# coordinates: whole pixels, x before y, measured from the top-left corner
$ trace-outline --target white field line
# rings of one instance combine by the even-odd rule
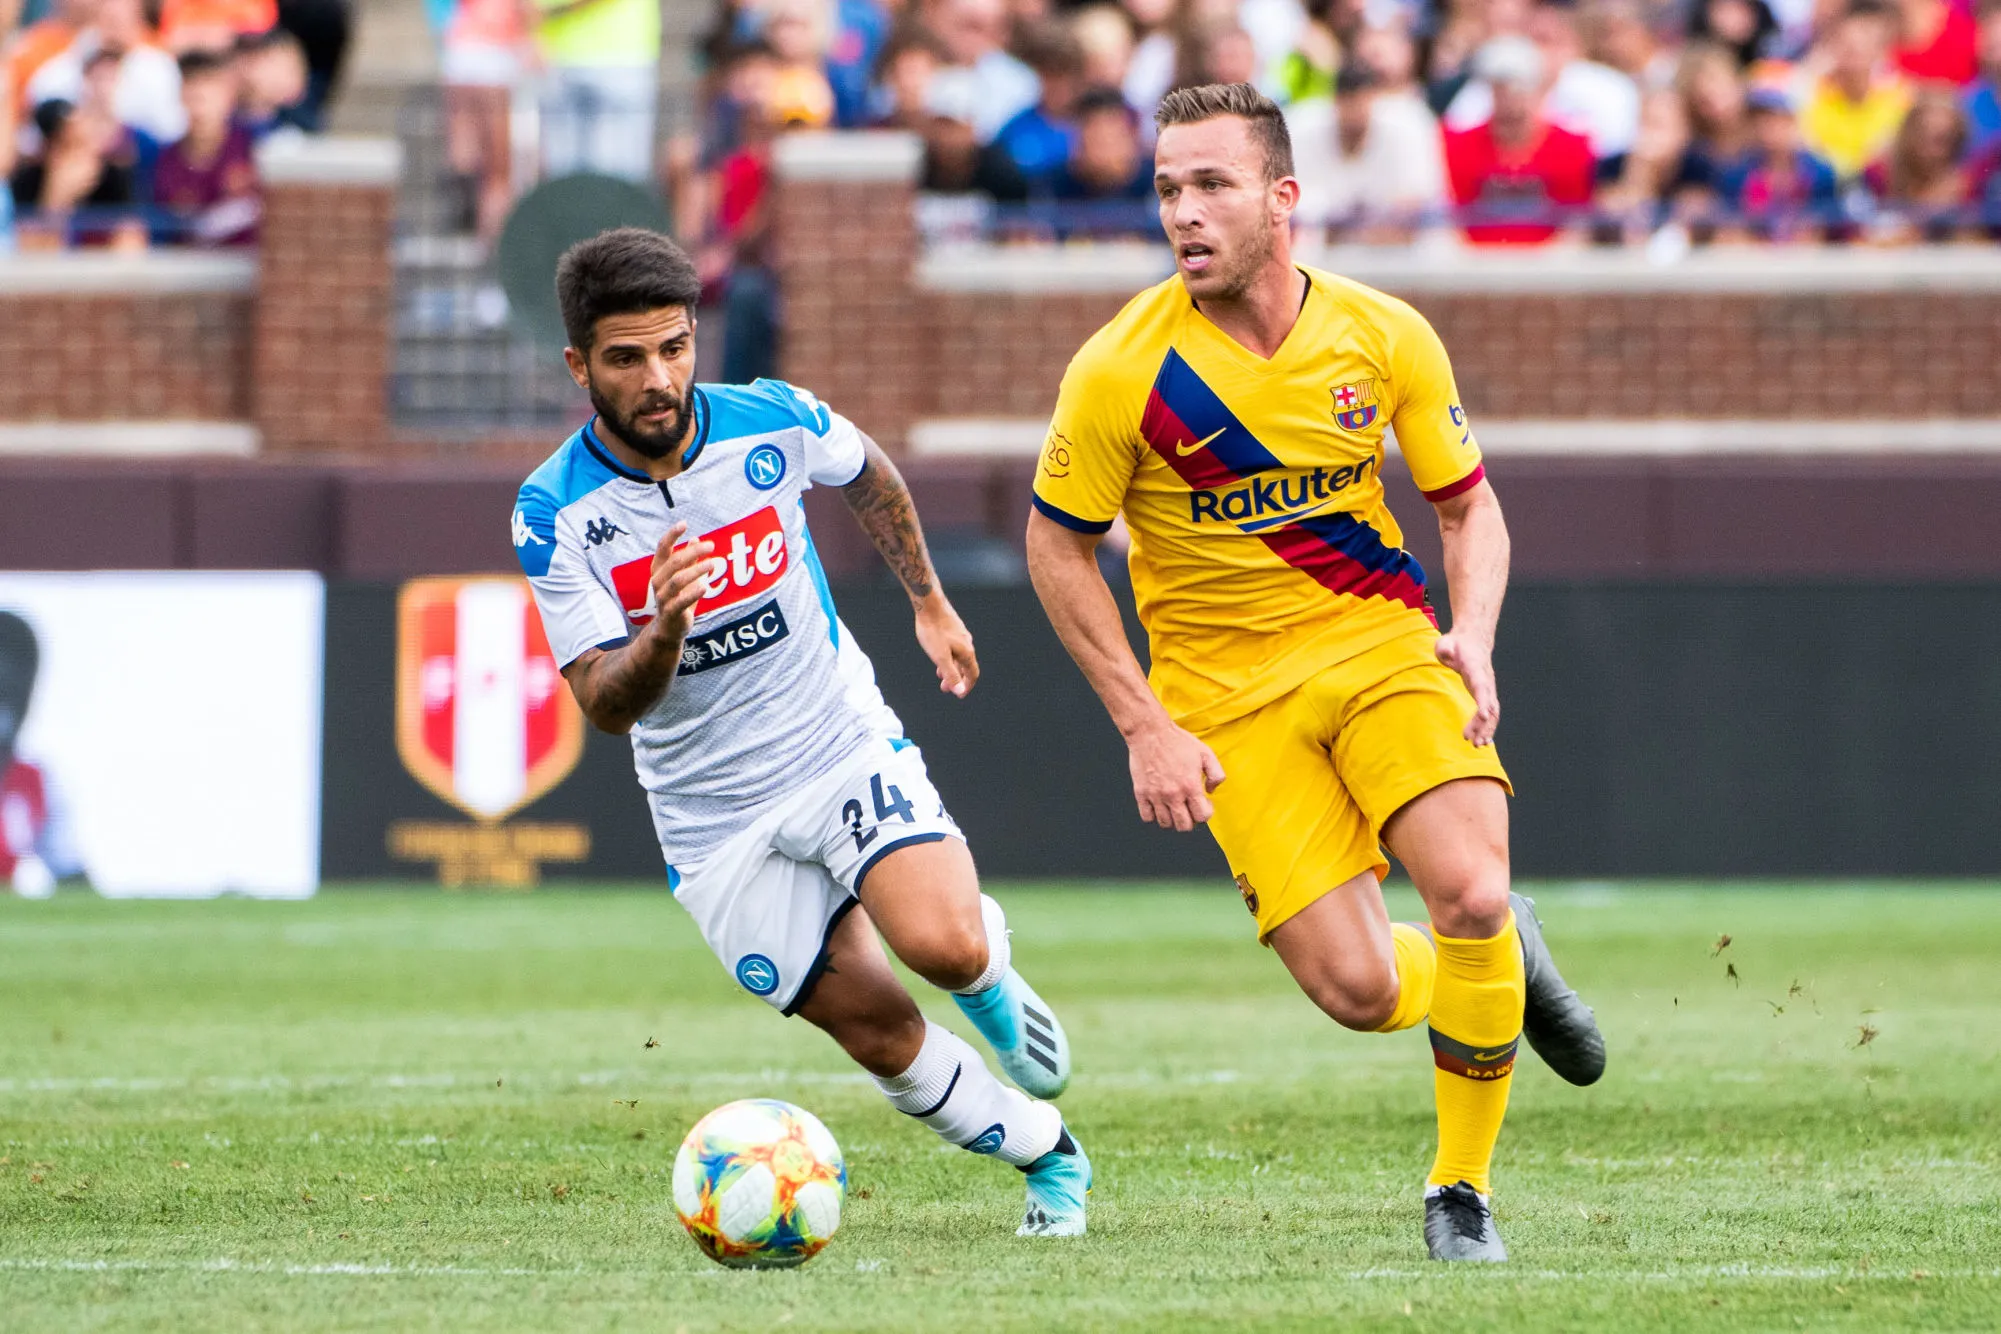
[[[595,1278],[626,1277],[659,1279],[658,1271],[597,1269],[368,1264],[358,1263],[282,1264],[222,1258],[203,1260],[95,1260],[25,1257],[0,1259],[0,1272],[110,1273],[114,1272],[211,1273],[313,1277],[462,1277]],[[1510,1267],[1503,1272],[1508,1279],[1565,1282],[1680,1282],[1692,1280],[1768,1281],[1773,1280],[1926,1281],[1941,1280],[2001,1279],[2001,1268],[1940,1269],[1912,1271],[1886,1269],[1863,1270],[1848,1266],[1784,1266],[1739,1264],[1685,1266],[1649,1271],[1530,1269]],[[1439,1277],[1448,1272],[1435,1265],[1420,1268],[1378,1267],[1348,1271],[1334,1276],[1347,1281],[1419,1280]],[[856,1260],[857,1272],[895,1272],[879,1260]],[[694,1276],[721,1277],[733,1271],[706,1268],[692,1272]]]
[[[576,1072],[515,1072],[501,1066],[491,1075],[442,1072],[407,1074],[305,1076],[91,1077],[40,1077],[0,1078],[0,1094],[193,1091],[228,1093],[314,1091],[333,1088],[432,1089],[492,1087],[496,1077],[527,1087],[567,1086],[590,1087],[626,1084],[653,1087],[694,1087],[754,1084],[794,1084],[816,1086],[869,1086],[870,1078],[861,1071],[799,1071],[770,1068],[746,1071],[657,1072],[633,1068]],[[1191,1071],[1168,1075],[1144,1071],[1110,1072],[1094,1077],[1094,1083],[1104,1087],[1197,1086],[1238,1083],[1243,1076],[1233,1069]]]

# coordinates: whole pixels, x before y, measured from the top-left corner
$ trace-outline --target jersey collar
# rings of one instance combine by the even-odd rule
[[[581,435],[586,448],[602,463],[618,476],[653,486],[657,479],[623,465],[601,439],[595,429],[598,418],[595,413],[582,429]],[[682,457],[683,471],[691,468],[707,444],[711,413],[704,392],[697,385],[691,391],[695,421],[692,443],[686,448]]]

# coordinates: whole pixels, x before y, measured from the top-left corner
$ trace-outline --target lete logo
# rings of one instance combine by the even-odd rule
[[[743,519],[700,536],[715,545],[716,566],[694,610],[698,617],[753,598],[775,585],[788,568],[789,554],[782,523],[775,507],[768,506]],[[658,614],[650,583],[653,556],[649,555],[614,567],[609,574],[630,623],[636,627],[649,623]]]

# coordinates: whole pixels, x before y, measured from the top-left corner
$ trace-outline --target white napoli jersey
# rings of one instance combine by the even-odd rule
[[[693,866],[775,801],[838,767],[874,737],[901,738],[903,728],[876,688],[873,667],[840,622],[803,513],[803,492],[815,484],[846,486],[865,466],[864,440],[854,426],[801,389],[761,379],[748,386],[696,385],[690,395],[694,424],[683,473],[663,483],[622,465],[588,424],[569,439],[523,483],[513,518],[513,539],[558,665],[566,666],[592,648],[619,648],[657,613],[650,582],[654,551],[673,523],[687,523],[690,539],[708,539],[721,563],[700,598],[677,672],[662,700],[631,729],[635,763],[669,865]]]

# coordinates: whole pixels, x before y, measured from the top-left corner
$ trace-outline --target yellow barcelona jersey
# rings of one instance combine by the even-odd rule
[[[1130,568],[1152,651],[1151,685],[1175,721],[1194,730],[1216,726],[1284,695],[1323,669],[1414,630],[1436,629],[1419,563],[1402,549],[1402,533],[1385,506],[1380,474],[1390,428],[1418,487],[1436,502],[1475,486],[1484,473],[1442,343],[1424,318],[1402,301],[1329,273],[1303,268],[1311,286],[1296,324],[1271,360],[1261,359],[1217,328],[1195,307],[1177,276],[1140,294],[1078,351],[1065,374],[1052,426],[1038,463],[1034,504],[1048,518],[1079,531],[1102,532],[1123,511],[1132,536]]]

